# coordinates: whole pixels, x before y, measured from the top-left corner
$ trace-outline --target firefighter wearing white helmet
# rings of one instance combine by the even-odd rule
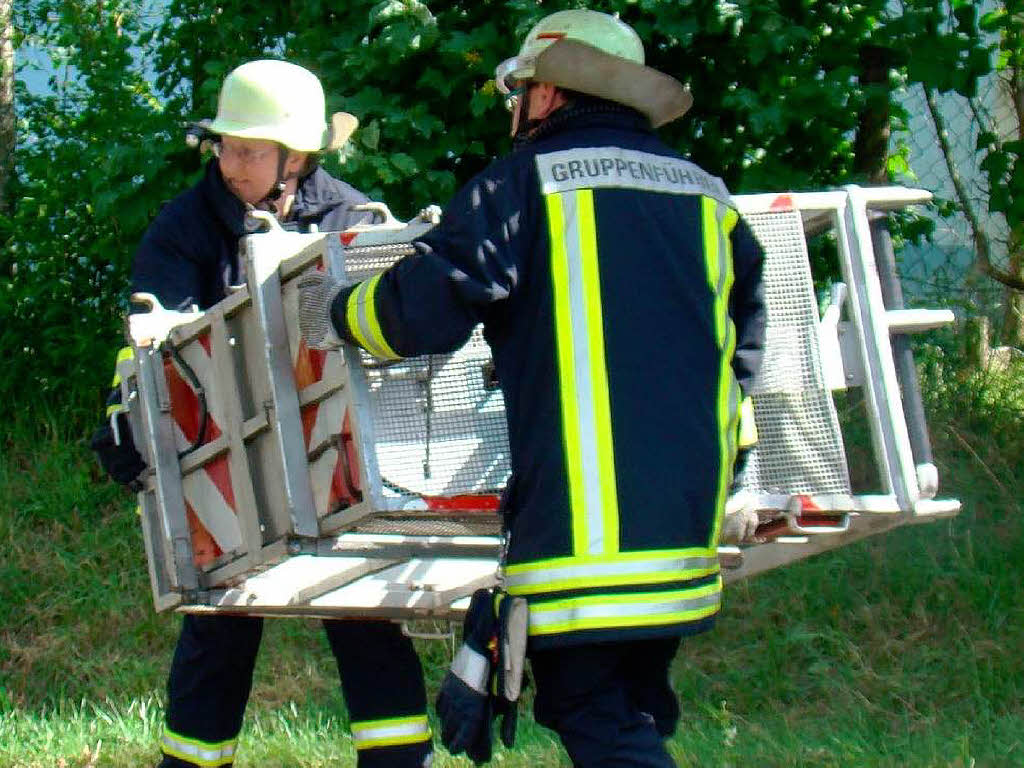
[[[227,297],[232,286],[245,282],[238,248],[247,212],[255,206],[273,209],[284,228],[300,231],[339,231],[364,222],[368,214],[358,208],[369,200],[362,193],[318,167],[316,156],[342,145],[357,124],[354,117],[341,113],[326,122],[324,93],[317,78],[306,69],[284,61],[263,60],[243,64],[228,75],[221,90],[216,119],[197,126],[201,135],[216,151],[200,181],[164,206],[145,234],[133,258],[131,292],[153,293],[166,308],[196,305],[205,310]],[[216,768],[232,765],[262,634],[262,619],[257,617],[185,614],[167,682],[166,720],[161,740],[162,768]],[[322,622],[338,666],[359,768],[421,768],[430,762],[432,750],[421,667],[410,639],[392,622],[335,620]],[[106,418],[91,443],[112,478],[132,486],[147,467],[131,442],[127,422],[120,423],[121,442],[115,442]],[[106,417],[116,410],[121,388],[115,386]]]
[[[520,126],[530,130],[529,104],[530,83],[542,83],[631,107],[647,117],[655,128],[683,116],[692,104],[691,93],[675,78],[646,66],[643,44],[636,32],[618,18],[602,13],[583,9],[556,12],[544,18],[530,30],[517,56],[504,61],[497,67],[495,76],[497,89],[508,98],[513,111],[513,135],[517,134]]]
[[[574,766],[674,766],[662,740],[675,730],[680,708],[669,681],[669,668],[683,636],[709,630],[719,609],[722,589],[717,547],[737,450],[739,402],[752,389],[764,343],[763,252],[722,182],[661,141],[653,129],[683,115],[692,99],[678,80],[644,65],[643,46],[631,27],[609,15],[577,9],[548,15],[531,30],[517,56],[497,67],[498,86],[513,103],[514,150],[468,182],[446,207],[440,224],[415,244],[418,250],[375,278],[349,287],[319,273],[300,282],[303,334],[309,344],[327,348],[339,337],[385,359],[451,351],[482,322],[505,399],[512,471],[502,509],[507,538],[502,595],[475,594],[465,620],[464,642],[443,683],[437,705],[445,746],[483,763],[491,757],[491,718],[501,714],[503,740],[510,743],[518,688],[516,649],[526,644],[535,682],[534,718],[558,733]],[[528,603],[523,620],[517,600]]]
[[[220,90],[216,118],[199,124],[203,138],[209,139],[213,150],[221,159],[226,181],[245,202],[255,205],[279,200],[298,177],[308,171],[317,154],[340,148],[359,124],[350,113],[340,112],[334,113],[329,124],[325,118],[325,96],[318,78],[303,67],[281,60],[257,60],[240,65],[226,77]],[[250,173],[232,175],[232,152],[250,160],[261,152],[276,159],[274,178],[268,186],[264,177]]]

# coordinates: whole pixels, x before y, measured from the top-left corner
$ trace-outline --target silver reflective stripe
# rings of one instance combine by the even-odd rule
[[[426,715],[392,718],[381,720],[357,722],[351,723],[352,737],[357,750],[376,748],[427,741],[430,737],[431,733]]]
[[[579,629],[627,627],[638,624],[661,623],[675,623],[695,619],[691,614],[705,609],[717,609],[720,604],[721,596],[720,587],[707,594],[694,597],[676,597],[669,599],[656,599],[648,594],[635,602],[618,601],[613,598],[581,598],[574,600],[556,601],[549,606],[542,603],[532,603],[530,611],[530,635],[543,634],[547,631],[570,631]],[[659,619],[653,622],[644,619]],[[715,611],[707,610],[707,615]]]
[[[597,418],[594,397],[594,384],[592,374],[592,363],[584,281],[591,280],[597,284],[598,275],[584,275],[585,263],[581,241],[582,235],[576,194],[570,193],[561,195],[565,222],[564,244],[568,261],[568,296],[573,358],[577,423],[582,471],[582,488],[587,539],[576,543],[577,553],[600,554],[605,549],[605,535],[603,524],[602,486],[595,426]]]
[[[729,202],[731,198],[723,182],[692,163],[682,159],[615,147],[595,147],[574,149],[538,155],[536,161],[543,193],[548,194],[579,189],[623,188],[674,194],[704,195],[725,203]]]
[[[515,565],[506,568],[506,588],[511,592],[529,591],[528,587],[586,587],[590,582],[613,583],[620,579],[627,580],[631,577],[644,577],[641,582],[648,580],[652,583],[669,579],[682,579],[695,577],[686,573],[695,571],[711,573],[717,571],[718,560],[716,555],[658,558],[597,563],[572,563],[565,565],[529,569],[518,573]],[[577,584],[566,584],[566,582],[580,582]]]
[[[218,743],[207,743],[165,732],[162,737],[162,747],[164,752],[172,756],[195,764],[204,768],[216,768],[232,763],[235,751],[236,743],[234,739]]]
[[[488,695],[486,684],[490,675],[490,664],[488,659],[463,643],[450,666],[450,671],[454,674],[473,690],[483,695]]]

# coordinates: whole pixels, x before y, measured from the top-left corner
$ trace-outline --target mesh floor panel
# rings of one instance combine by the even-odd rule
[[[389,534],[411,536],[428,536],[499,535],[501,531],[500,519],[497,514],[475,516],[474,518],[455,519],[411,518],[406,515],[396,516],[379,516],[358,525],[352,530],[357,533]]]
[[[832,398],[822,376],[817,328],[819,317],[800,214],[796,211],[749,214],[745,217],[766,252],[764,276],[767,323],[765,355],[759,381],[752,391],[759,442],[748,463],[745,482],[748,489],[770,493],[850,493],[850,481],[839,422]]]
[[[494,381],[489,349],[478,326],[467,344],[455,353],[384,362],[361,352],[371,397],[377,458],[386,495],[446,496],[501,492],[510,474],[504,401]],[[766,250],[765,295],[768,308],[767,337],[763,369],[753,396],[760,441],[748,465],[745,484],[752,490],[771,493],[850,493],[850,483],[840,428],[832,398],[821,373],[817,331],[818,313],[800,215],[796,211],[750,214],[745,217]],[[346,248],[346,271],[351,279],[365,279],[415,250],[407,243]],[[424,530],[438,530],[439,520],[404,522],[406,534],[422,523]],[[394,528],[399,525],[394,518],[369,524]],[[463,523],[474,528],[475,520]]]
[[[431,355],[386,363],[362,351],[361,357],[371,397],[376,454],[385,495],[450,496],[462,494],[500,493],[510,474],[510,468],[504,400],[494,378],[490,350],[482,335],[482,327],[477,327],[464,347],[449,355]],[[414,250],[405,244],[346,249],[346,274],[355,279],[365,278]]]

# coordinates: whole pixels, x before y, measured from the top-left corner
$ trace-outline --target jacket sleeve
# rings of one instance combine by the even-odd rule
[[[342,291],[331,306],[332,321],[341,336],[383,359],[451,352],[463,344],[471,332],[495,305],[508,299],[515,290],[521,271],[523,233],[520,226],[524,195],[516,193],[514,180],[494,174],[477,177],[458,193],[444,213],[441,223],[415,244],[416,253],[406,257],[381,274]]]
[[[177,224],[171,203],[163,209],[146,232],[134,256],[131,279],[131,291],[153,293],[166,309],[183,309],[192,304],[202,304],[202,289],[205,282],[209,282],[209,277],[205,275],[203,263],[196,252],[200,249],[195,245],[189,247],[186,241],[189,228],[186,223]]]
[[[746,222],[741,217],[731,234],[734,269],[734,281],[729,303],[729,312],[735,326],[737,337],[733,363],[734,372],[744,396],[749,395],[760,370],[765,340],[766,314],[762,274],[764,257],[763,249]]]

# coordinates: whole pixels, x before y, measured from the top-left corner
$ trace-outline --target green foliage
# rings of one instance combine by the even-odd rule
[[[140,62],[146,51],[137,49],[144,30],[137,2],[63,3],[57,23],[50,20],[46,7],[22,9],[21,27],[27,41],[47,51],[57,71],[49,80],[50,93],[34,94],[18,88],[19,138],[14,210],[0,220],[0,235],[6,244],[0,256],[0,349],[7,363],[0,379],[0,391],[6,406],[57,397],[85,399],[108,378],[121,315],[126,309],[126,282],[131,252],[167,191],[183,185],[186,176],[167,161],[177,142]]]
[[[92,403],[110,377],[132,252],[152,215],[195,176],[200,159],[181,145],[181,122],[213,115],[220,81],[231,68],[253,57],[283,56],[313,69],[324,82],[329,108],[353,111],[363,124],[345,150],[325,159],[326,166],[406,218],[428,203],[444,203],[460,185],[508,148],[508,117],[494,88],[493,66],[516,51],[524,32],[543,14],[583,4],[570,0],[383,0],[258,2],[189,0],[173,4],[58,0],[28,2],[16,9],[20,43],[49,53],[58,70],[46,94],[17,91],[20,118],[15,209],[0,221],[0,353],[7,364],[0,374],[0,401],[7,407],[56,397]],[[977,15],[971,3],[936,0],[904,0],[901,10],[887,0],[845,3],[774,0],[764,2],[595,0],[590,7],[619,14],[645,38],[649,63],[689,84],[696,101],[689,115],[661,131],[668,142],[720,176],[737,192],[818,188],[856,181],[855,139],[864,113],[887,106],[899,128],[904,117],[888,89],[917,81],[970,94],[989,61],[977,35]],[[861,54],[866,45],[886,50],[893,61],[889,84],[863,82]],[[897,152],[889,170],[902,170]]]
[[[989,186],[990,211],[1004,213],[1012,230],[1014,242],[1019,246],[1024,240],[1024,142],[1024,126],[1016,124],[1016,135],[1002,136],[990,131],[981,133],[977,140],[977,149],[982,156],[981,168],[986,174]],[[996,68],[1002,75],[1018,108],[1024,93],[1024,3],[1019,0],[1006,0],[995,10],[985,15],[980,22],[982,29],[995,35],[998,41],[995,48],[997,62]]]
[[[937,336],[919,351],[922,380],[944,495],[961,498],[965,509],[958,518],[929,525],[909,526],[727,587],[724,609],[714,632],[686,640],[672,671],[685,719],[668,747],[679,766],[998,766],[1024,763],[1024,656],[1024,519],[1020,500],[1024,497],[1024,369],[975,373],[962,367],[953,336]],[[0,765],[125,768],[156,763],[165,680],[179,618],[153,612],[133,499],[111,483],[102,483],[89,451],[58,418],[39,425],[24,418],[10,425],[0,442],[0,539],[5,545],[0,584]],[[354,752],[331,653],[316,621],[270,619],[267,623],[236,765],[322,768],[351,765]],[[569,765],[554,736],[532,721],[528,690],[515,751],[498,750],[499,763],[510,768]],[[452,651],[440,643],[418,643],[432,700]],[[436,766],[469,765],[440,752]]]

